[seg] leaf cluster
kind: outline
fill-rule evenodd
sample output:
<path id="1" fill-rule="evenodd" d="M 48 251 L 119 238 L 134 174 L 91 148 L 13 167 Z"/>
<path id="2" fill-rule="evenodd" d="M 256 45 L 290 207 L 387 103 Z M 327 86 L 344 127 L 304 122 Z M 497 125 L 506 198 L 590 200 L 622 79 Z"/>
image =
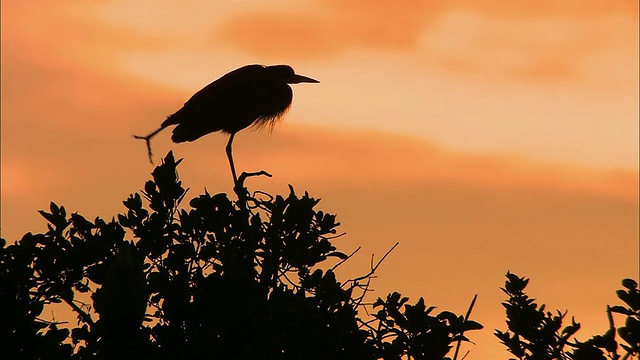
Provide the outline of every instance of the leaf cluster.
<path id="1" fill-rule="evenodd" d="M 373 336 L 369 341 L 373 343 L 378 350 L 380 358 L 389 359 L 400 359 L 404 356 L 416 359 L 451 359 L 447 356 L 455 342 L 470 341 L 464 334 L 468 331 L 483 329 L 482 325 L 465 317 L 457 315 L 448 311 L 443 311 L 435 315 L 431 314 L 436 307 L 432 306 L 427 307 L 422 296 L 415 305 L 406 304 L 409 299 L 396 292 L 388 295 L 385 300 L 378 298 L 372 306 L 379 309 L 374 315 L 375 320 L 371 322 Z"/>
<path id="2" fill-rule="evenodd" d="M 501 289 L 509 296 L 508 300 L 502 304 L 506 310 L 508 331 L 496 330 L 495 335 L 517 359 L 559 359 L 588 360 L 607 359 L 627 359 L 638 355 L 640 336 L 640 295 L 638 289 L 637 282 L 631 279 L 625 279 L 621 282 L 625 290 L 618 290 L 617 295 L 626 305 L 607 307 L 610 328 L 602 335 L 595 335 L 583 343 L 573 338 L 580 328 L 580 324 L 571 319 L 571 324 L 563 327 L 566 312 L 557 311 L 553 313 L 545 310 L 545 304 L 539 305 L 524 292 L 529 280 L 508 272 L 505 287 Z M 618 328 L 615 327 L 612 312 L 626 315 L 625 325 Z M 617 333 L 626 343 L 619 343 L 616 338 Z M 620 347 L 624 351 L 624 355 L 619 354 Z"/>
<path id="3" fill-rule="evenodd" d="M 202 194 L 192 199 L 187 207 L 180 206 L 187 193 L 177 174 L 178 161 L 170 152 L 155 170 L 141 193 L 132 194 L 124 203 L 126 211 L 108 222 L 98 218 L 91 221 L 78 214 L 67 215 L 65 208 L 52 203 L 49 212 L 40 212 L 49 224 L 45 234 L 28 234 L 9 247 L 3 240 L 0 258 L 2 281 L 2 358 L 71 358 L 75 359 L 116 358 L 177 359 L 201 357 L 227 359 L 399 359 L 404 356 L 419 359 L 445 359 L 453 344 L 468 340 L 463 333 L 482 327 L 477 323 L 449 312 L 432 315 L 433 307 L 427 307 L 422 299 L 412 306 L 398 292 L 376 301 L 373 308 L 379 309 L 372 319 L 363 318 L 363 280 L 367 285 L 376 269 L 353 280 L 339 281 L 333 269 L 349 257 L 334 246 L 339 225 L 335 216 L 316 209 L 319 200 L 307 195 L 297 195 L 291 186 L 287 196 L 273 196 L 259 191 L 250 195 L 243 185 L 246 173 L 234 190 L 239 200 L 232 201 L 227 194 Z M 76 325 L 41 320 L 45 307 L 54 302 L 67 306 L 78 315 Z M 326 262 L 332 259 L 339 262 L 333 266 Z"/>

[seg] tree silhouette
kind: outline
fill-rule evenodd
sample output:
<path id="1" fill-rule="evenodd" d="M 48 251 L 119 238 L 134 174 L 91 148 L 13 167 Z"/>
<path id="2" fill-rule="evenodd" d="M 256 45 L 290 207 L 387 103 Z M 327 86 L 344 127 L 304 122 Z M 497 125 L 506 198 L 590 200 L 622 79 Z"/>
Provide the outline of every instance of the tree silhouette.
<path id="1" fill-rule="evenodd" d="M 507 272 L 507 281 L 502 289 L 510 298 L 502 304 L 506 308 L 508 330 L 504 332 L 496 330 L 495 334 L 514 356 L 520 359 L 532 360 L 537 359 L 564 359 L 587 360 L 607 359 L 606 353 L 609 359 L 627 359 L 631 357 L 637 357 L 640 349 L 640 293 L 637 282 L 631 279 L 625 279 L 621 282 L 624 288 L 616 292 L 619 298 L 626 305 L 620 306 L 607 307 L 607 312 L 610 328 L 602 335 L 596 335 L 584 342 L 572 341 L 573 337 L 580 328 L 580 324 L 572 318 L 571 325 L 562 328 L 563 322 L 566 312 L 545 312 L 545 305 L 539 305 L 524 292 L 529 280 Z M 613 317 L 613 313 L 626 315 L 625 325 L 616 329 Z M 619 349 L 616 333 L 626 342 L 619 345 L 625 353 L 622 357 L 618 354 Z"/>
<path id="2" fill-rule="evenodd" d="M 249 193 L 243 184 L 247 177 L 267 173 L 241 174 L 234 190 L 238 200 L 233 201 L 224 193 L 212 195 L 206 192 L 192 199 L 188 208 L 179 207 L 187 193 L 178 178 L 177 167 L 180 162 L 170 152 L 153 172 L 141 195 L 136 193 L 123 202 L 127 211 L 108 222 L 97 217 L 93 222 L 76 213 L 68 216 L 64 208 L 52 203 L 49 212 L 40 211 L 49 224 L 45 234 L 27 234 L 9 247 L 3 238 L 0 257 L 2 314 L 1 353 L 3 359 L 33 358 L 62 359 L 172 359 L 201 358 L 234 359 L 449 359 L 453 348 L 457 357 L 460 343 L 468 340 L 465 334 L 483 327 L 469 318 L 473 301 L 465 317 L 446 311 L 438 313 L 421 298 L 414 304 L 396 291 L 366 306 L 364 296 L 379 262 L 361 277 L 339 281 L 333 271 L 351 256 L 337 250 L 333 244 L 339 224 L 334 215 L 315 209 L 319 201 L 306 193 L 299 197 L 291 186 L 288 196 L 272 196 L 263 192 Z M 53 302 L 69 306 L 78 315 L 75 326 L 42 319 L 43 308 Z M 143 196 L 148 203 L 148 209 L 143 206 Z"/>

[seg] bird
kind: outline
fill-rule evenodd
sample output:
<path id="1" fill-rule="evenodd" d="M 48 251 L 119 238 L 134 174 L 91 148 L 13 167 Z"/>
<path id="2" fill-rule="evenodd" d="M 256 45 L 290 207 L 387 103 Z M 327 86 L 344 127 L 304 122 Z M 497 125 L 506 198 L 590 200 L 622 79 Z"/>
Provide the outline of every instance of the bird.
<path id="1" fill-rule="evenodd" d="M 227 73 L 198 91 L 177 111 L 166 119 L 159 128 L 146 136 L 134 135 L 134 138 L 146 141 L 149 158 L 153 163 L 150 139 L 167 127 L 175 125 L 171 138 L 173 142 L 177 143 L 194 141 L 207 134 L 220 131 L 230 135 L 226 148 L 226 152 L 230 165 L 234 183 L 238 181 L 232 155 L 232 143 L 237 132 L 249 127 L 262 128 L 267 127 L 271 128 L 280 120 L 290 107 L 293 99 L 293 92 L 289 84 L 308 83 L 319 83 L 319 81 L 308 77 L 296 74 L 290 65 L 277 65 L 267 66 L 254 64 L 244 66 Z"/>

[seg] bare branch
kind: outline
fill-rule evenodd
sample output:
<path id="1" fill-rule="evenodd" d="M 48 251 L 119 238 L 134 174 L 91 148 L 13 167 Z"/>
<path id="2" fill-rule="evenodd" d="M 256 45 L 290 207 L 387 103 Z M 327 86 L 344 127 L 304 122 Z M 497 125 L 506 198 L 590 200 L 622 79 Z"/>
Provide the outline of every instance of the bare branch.
<path id="1" fill-rule="evenodd" d="M 375 272 L 380 265 L 385 259 L 399 244 L 399 242 L 395 242 L 397 243 L 391 247 L 385 254 L 376 264 L 376 265 L 371 267 L 371 268 L 370 272 L 365 275 L 356 278 L 348 281 L 354 282 L 354 283 L 364 279 L 368 278 L 375 273 Z M 373 254 L 372 256 L 372 264 L 373 266 Z"/>
<path id="2" fill-rule="evenodd" d="M 332 271 L 333 271 L 342 264 L 348 260 L 358 252 L 361 248 L 362 247 L 359 247 L 355 250 L 344 259 L 339 262 L 331 268 L 329 269 Z"/>
<path id="3" fill-rule="evenodd" d="M 467 322 L 477 299 L 477 294 L 475 294 L 469 307 L 466 313 L 464 318 L 464 322 Z M 456 360 L 458 355 L 459 350 L 461 345 L 462 339 L 459 339 L 457 343 L 456 348 L 454 354 L 453 360 Z M 468 353 L 463 356 L 463 360 L 465 358 Z M 459 335 L 463 335 L 464 331 L 463 332 Z"/>
<path id="4" fill-rule="evenodd" d="M 93 327 L 94 323 L 90 315 L 84 311 L 78 306 L 75 304 L 73 300 L 68 299 L 65 297 L 61 297 L 62 300 L 66 303 L 77 313 L 81 320 Z"/>

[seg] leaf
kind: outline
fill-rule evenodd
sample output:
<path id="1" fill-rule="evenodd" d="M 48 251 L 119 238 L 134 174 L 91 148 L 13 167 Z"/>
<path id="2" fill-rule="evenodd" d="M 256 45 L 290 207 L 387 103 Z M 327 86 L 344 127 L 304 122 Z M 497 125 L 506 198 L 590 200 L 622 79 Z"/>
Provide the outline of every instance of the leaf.
<path id="1" fill-rule="evenodd" d="M 53 224 L 55 223 L 55 218 L 52 213 L 48 213 L 42 210 L 37 211 L 50 223 Z"/>
<path id="2" fill-rule="evenodd" d="M 348 257 L 348 255 L 344 253 L 336 251 L 333 252 L 328 254 L 325 256 L 330 256 L 337 257 L 342 260 L 346 260 Z"/>
<path id="3" fill-rule="evenodd" d="M 464 324 L 464 329 L 465 331 L 474 330 L 479 330 L 484 328 L 483 325 L 477 322 L 471 320 L 467 320 Z"/>
<path id="4" fill-rule="evenodd" d="M 438 319 L 442 319 L 451 321 L 454 320 L 454 321 L 457 320 L 458 316 L 455 314 L 449 311 L 442 311 L 436 316 Z M 434 309 L 436 307 L 430 307 L 429 310 L 430 311 Z"/>
<path id="5" fill-rule="evenodd" d="M 90 230 L 94 228 L 94 224 L 92 223 L 82 216 L 76 213 L 72 213 L 74 214 L 71 214 L 71 220 L 73 224 L 74 227 L 83 235 L 87 234 Z"/>
<path id="6" fill-rule="evenodd" d="M 127 217 L 122 214 L 118 214 L 118 222 L 124 227 L 129 227 L 131 224 L 128 219 Z"/>
<path id="7" fill-rule="evenodd" d="M 631 310 L 619 305 L 615 305 L 617 306 L 611 306 L 609 311 L 626 315 L 633 315 L 633 311 L 631 311 Z"/>
<path id="8" fill-rule="evenodd" d="M 630 278 L 626 278 L 622 280 L 622 286 L 630 290 L 636 289 L 638 287 L 638 283 L 634 280 Z"/>

